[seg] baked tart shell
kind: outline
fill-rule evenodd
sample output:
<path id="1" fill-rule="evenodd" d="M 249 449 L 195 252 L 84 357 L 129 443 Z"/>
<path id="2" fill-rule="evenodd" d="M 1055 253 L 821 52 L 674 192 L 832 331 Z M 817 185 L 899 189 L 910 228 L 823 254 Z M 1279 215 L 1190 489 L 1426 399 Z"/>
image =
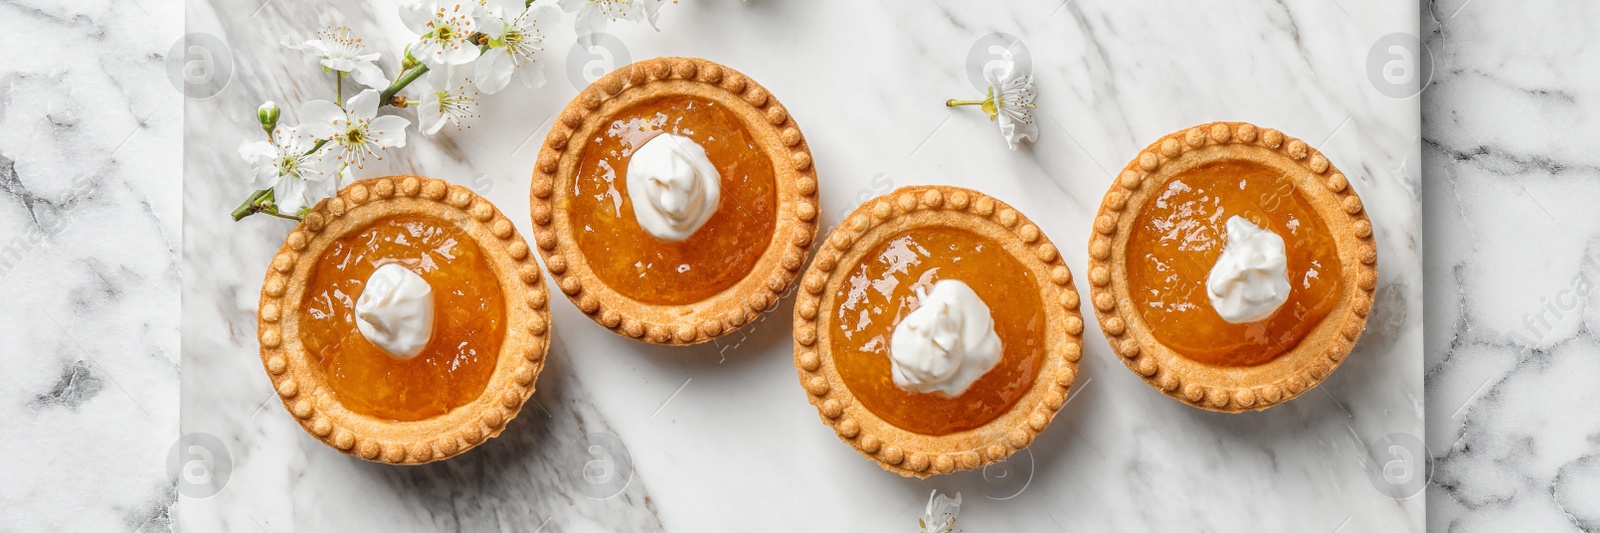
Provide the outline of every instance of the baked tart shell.
<path id="1" fill-rule="evenodd" d="M 579 93 L 558 116 L 543 144 L 532 174 L 530 209 L 536 246 L 557 286 L 588 318 L 622 336 L 655 344 L 686 345 L 705 342 L 738 329 L 774 307 L 806 261 L 816 233 L 819 210 L 816 175 L 808 145 L 788 110 L 760 84 L 735 70 L 704 59 L 667 57 L 641 61 L 614 70 Z M 691 96 L 712 101 L 735 113 L 759 148 L 766 151 L 773 164 L 778 203 L 774 236 L 749 273 L 735 284 L 702 301 L 678 305 L 649 304 L 624 296 L 597 276 L 574 239 L 574 228 L 566 211 L 564 191 L 571 190 L 582 160 L 583 140 L 593 138 L 617 114 L 633 106 L 669 96 Z"/>
<path id="2" fill-rule="evenodd" d="M 1021 213 L 1002 202 L 978 192 L 952 186 L 910 186 L 866 202 L 851 213 L 822 244 L 802 281 L 795 308 L 795 364 L 801 386 L 822 420 L 844 442 L 885 469 L 901 475 L 919 477 L 975 469 L 1001 460 L 1026 447 L 1046 428 L 1069 397 L 1081 357 L 1083 324 L 1072 273 L 1051 241 Z M 979 427 L 936 436 L 908 431 L 883 420 L 857 400 L 835 366 L 829 340 L 837 290 L 848 281 L 851 269 L 884 240 L 912 228 L 956 228 L 974 233 L 999 244 L 1035 276 L 1044 308 L 1044 358 L 1029 389 L 1010 409 Z"/>
<path id="3" fill-rule="evenodd" d="M 258 307 L 258 334 L 261 360 L 277 394 L 286 409 L 307 433 L 340 452 L 372 461 L 396 464 L 421 464 L 453 457 L 498 435 L 532 395 L 549 346 L 548 293 L 528 246 L 508 219 L 488 201 L 464 187 L 412 174 L 359 180 L 314 206 L 287 238 L 267 270 Z M 479 397 L 442 415 L 415 421 L 386 420 L 349 410 L 329 388 L 317 357 L 306 350 L 300 337 L 301 305 L 320 256 L 341 236 L 360 231 L 385 218 L 399 215 L 420 215 L 454 224 L 477 243 L 502 289 L 506 306 L 504 337 L 489 381 Z"/>
<path id="4" fill-rule="evenodd" d="M 1149 385 L 1178 401 L 1206 410 L 1231 413 L 1265 409 L 1289 401 L 1317 386 L 1345 360 L 1361 336 L 1372 307 L 1377 279 L 1377 257 L 1372 226 L 1362 202 L 1344 174 L 1316 149 L 1277 130 L 1240 122 L 1213 122 L 1168 134 L 1141 151 L 1118 175 L 1102 201 L 1089 243 L 1089 277 L 1092 305 L 1106 340 L 1122 362 Z M 1179 354 L 1153 337 L 1150 325 L 1132 304 L 1127 272 L 1130 259 L 1125 252 L 1138 214 L 1175 175 L 1206 164 L 1233 161 L 1249 162 L 1282 171 L 1302 197 L 1312 206 L 1332 235 L 1342 267 L 1340 287 L 1333 308 L 1295 346 L 1262 365 L 1236 367 L 1203 364 Z"/>

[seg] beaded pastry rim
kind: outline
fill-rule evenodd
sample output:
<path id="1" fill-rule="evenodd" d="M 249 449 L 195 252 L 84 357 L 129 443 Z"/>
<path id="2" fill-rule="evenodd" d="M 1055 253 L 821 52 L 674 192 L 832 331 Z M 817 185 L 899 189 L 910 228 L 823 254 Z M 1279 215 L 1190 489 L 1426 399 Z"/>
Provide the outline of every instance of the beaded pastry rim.
<path id="1" fill-rule="evenodd" d="M 558 287 L 588 318 L 622 336 L 655 344 L 684 345 L 701 343 L 735 331 L 773 307 L 803 267 L 816 234 L 818 209 L 817 181 L 808 144 L 785 107 L 762 86 L 736 70 L 699 58 L 668 57 L 645 60 L 614 70 L 580 92 L 559 115 L 546 138 L 533 171 L 530 192 L 530 210 L 537 247 Z M 700 302 L 678 305 L 648 305 L 623 295 L 596 276 L 572 238 L 558 191 L 569 188 L 583 150 L 574 148 L 571 138 L 597 129 L 606 119 L 635 103 L 670 95 L 694 95 L 721 103 L 741 118 L 752 137 L 772 155 L 778 202 L 777 220 L 770 243 L 750 272 L 737 283 Z"/>
<path id="2" fill-rule="evenodd" d="M 267 270 L 258 307 L 258 335 L 262 364 L 284 406 L 307 433 L 340 452 L 371 461 L 395 464 L 421 464 L 456 456 L 498 435 L 532 395 L 549 346 L 548 292 L 528 247 L 509 220 L 488 201 L 459 185 L 413 175 L 400 175 L 354 181 L 335 196 L 317 203 L 290 234 Z M 504 291 L 507 310 L 504 337 L 489 381 L 480 397 L 443 415 L 416 421 L 390 421 L 354 412 L 345 407 L 326 384 L 319 364 L 305 350 L 299 335 L 299 302 L 303 301 L 312 269 L 326 249 L 341 236 L 364 229 L 385 217 L 414 213 L 453 223 L 478 243 Z"/>
<path id="3" fill-rule="evenodd" d="M 976 191 L 950 186 L 908 186 L 869 201 L 856 208 L 824 241 L 801 283 L 795 308 L 795 363 L 801 385 L 823 421 L 843 441 L 885 469 L 901 475 L 920 477 L 976 468 L 1002 460 L 1025 447 L 1047 427 L 1069 397 L 1082 351 L 1083 320 L 1079 310 L 1079 299 L 1070 270 L 1051 241 L 1028 218 L 1005 203 Z M 1008 253 L 1036 274 L 1046 315 L 1046 356 L 1031 388 L 1011 409 L 981 427 L 939 436 L 910 432 L 888 423 L 858 402 L 833 365 L 824 311 L 854 264 L 840 264 L 879 245 L 883 239 L 914 227 L 950 227 L 978 233 L 1002 243 Z"/>
<path id="4" fill-rule="evenodd" d="M 1205 410 L 1235 413 L 1247 410 L 1262 410 L 1288 401 L 1316 387 L 1346 359 L 1362 333 L 1373 303 L 1377 276 L 1373 229 L 1360 199 L 1346 178 L 1323 154 L 1302 141 L 1275 130 L 1241 122 L 1213 122 L 1170 133 L 1146 147 L 1123 169 L 1103 198 L 1089 244 L 1089 276 L 1092 306 L 1110 346 L 1122 362 L 1151 386 L 1177 400 Z M 1227 367 L 1203 364 L 1177 354 L 1154 338 L 1147 323 L 1130 302 L 1126 273 L 1125 245 L 1138 212 L 1177 171 L 1162 172 L 1180 166 L 1186 168 L 1220 160 L 1251 160 L 1277 167 L 1292 165 L 1307 171 L 1294 180 L 1297 191 L 1323 219 L 1336 243 L 1343 271 L 1339 302 L 1295 347 L 1264 364 L 1251 367 Z"/>

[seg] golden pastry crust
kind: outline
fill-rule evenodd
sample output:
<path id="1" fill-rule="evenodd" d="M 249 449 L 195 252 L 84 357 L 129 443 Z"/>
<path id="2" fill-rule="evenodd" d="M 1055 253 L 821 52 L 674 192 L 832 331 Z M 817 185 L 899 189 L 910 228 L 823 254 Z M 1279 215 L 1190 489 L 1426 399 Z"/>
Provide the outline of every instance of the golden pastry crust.
<path id="1" fill-rule="evenodd" d="M 1377 276 L 1372 226 L 1357 195 L 1343 174 L 1313 147 L 1280 132 L 1240 122 L 1214 122 L 1172 133 L 1154 142 L 1125 167 L 1105 195 L 1089 243 L 1089 275 L 1094 311 L 1109 343 L 1127 367 L 1164 394 L 1201 409 L 1228 413 L 1265 409 L 1294 398 L 1320 384 L 1348 355 L 1363 331 L 1372 306 Z M 1176 173 L 1216 161 L 1248 161 L 1282 171 L 1293 178 L 1296 191 L 1311 205 L 1332 233 L 1343 268 L 1339 300 L 1332 310 L 1291 350 L 1266 363 L 1249 367 L 1210 366 L 1181 356 L 1155 339 L 1142 315 L 1132 306 L 1126 274 L 1126 246 L 1138 212 Z"/>
<path id="2" fill-rule="evenodd" d="M 701 343 L 731 332 L 757 318 L 785 292 L 805 262 L 816 233 L 819 209 L 816 176 L 809 147 L 794 120 L 767 90 L 739 72 L 704 59 L 669 57 L 641 61 L 618 69 L 597 80 L 573 99 L 553 124 L 534 167 L 530 194 L 535 243 L 559 289 L 591 319 L 622 336 L 657 344 L 682 345 Z M 681 305 L 648 305 L 620 294 L 595 275 L 577 245 L 565 209 L 566 197 L 552 192 L 571 189 L 582 156 L 584 143 L 568 143 L 571 138 L 591 138 L 613 115 L 636 104 L 673 95 L 690 95 L 714 101 L 735 112 L 757 144 L 769 153 L 773 162 L 778 203 L 774 233 L 768 247 L 747 276 L 732 286 L 703 301 Z"/>
<path id="3" fill-rule="evenodd" d="M 1050 240 L 1020 212 L 993 198 L 975 191 L 951 186 L 909 186 L 859 205 L 824 241 L 802 281 L 795 307 L 795 362 L 800 382 L 824 423 L 832 427 L 840 439 L 893 473 L 919 477 L 977 468 L 1001 460 L 1030 444 L 1067 401 L 1081 355 L 1083 323 L 1071 272 Z M 834 366 L 829 339 L 834 313 L 819 310 L 835 308 L 834 296 L 849 277 L 851 268 L 887 238 L 917 227 L 948 227 L 968 231 L 996 241 L 1036 276 L 1045 310 L 1045 358 L 1031 388 L 1010 410 L 981 427 L 940 436 L 912 433 L 886 422 L 857 401 Z"/>
<path id="4" fill-rule="evenodd" d="M 316 204 L 287 238 L 266 273 L 258 307 L 258 334 L 262 363 L 285 407 L 308 433 L 341 452 L 373 461 L 397 464 L 420 464 L 453 457 L 499 434 L 532 394 L 549 346 L 548 294 L 529 248 L 510 221 L 489 202 L 461 186 L 419 176 L 403 175 L 355 181 L 331 198 Z M 327 386 L 320 363 L 304 349 L 299 332 L 301 306 L 311 274 L 324 251 L 341 236 L 365 229 L 380 219 L 401 214 L 421 215 L 453 223 L 478 244 L 503 290 L 507 306 L 504 337 L 493 375 L 477 400 L 437 417 L 415 421 L 385 420 L 348 410 Z"/>

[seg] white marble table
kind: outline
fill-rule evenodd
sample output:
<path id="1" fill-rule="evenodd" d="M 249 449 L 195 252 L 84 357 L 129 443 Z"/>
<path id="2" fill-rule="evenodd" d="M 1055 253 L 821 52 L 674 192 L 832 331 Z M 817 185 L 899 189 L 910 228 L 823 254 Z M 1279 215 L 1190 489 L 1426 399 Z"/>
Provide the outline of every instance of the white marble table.
<path id="1" fill-rule="evenodd" d="M 348 458 L 306 436 L 274 397 L 255 354 L 254 311 L 263 271 L 291 224 L 261 216 L 233 224 L 226 214 L 248 191 L 233 146 L 254 131 L 253 108 L 265 98 L 294 103 L 331 94 L 333 84 L 302 56 L 276 45 L 281 34 L 346 23 L 378 49 L 395 51 L 408 38 L 391 1 L 300 4 L 289 1 L 216 0 L 189 4 L 187 31 L 213 35 L 231 58 L 231 81 L 213 96 L 186 100 L 181 237 L 182 292 L 181 434 L 209 435 L 229 475 L 215 493 L 180 482 L 178 523 L 187 530 L 288 531 L 382 526 L 385 530 L 903 530 L 912 528 L 930 489 L 964 493 L 961 524 L 967 531 L 1132 530 L 1150 529 L 1348 531 L 1423 529 L 1424 494 L 1397 499 L 1372 479 L 1371 448 L 1393 435 L 1423 436 L 1422 290 L 1418 96 L 1385 94 L 1386 82 L 1369 74 L 1370 53 L 1388 34 L 1416 32 L 1417 6 L 1374 1 L 1182 4 L 1159 9 L 1099 0 L 1019 2 L 1001 7 L 952 1 L 889 5 L 843 1 L 688 1 L 662 9 L 659 33 L 641 25 L 612 25 L 621 47 L 603 52 L 575 48 L 570 15 L 557 26 L 548 49 L 550 84 L 536 91 L 513 88 L 485 99 L 484 118 L 469 131 L 426 138 L 413 134 L 407 148 L 359 175 L 414 172 L 470 185 L 497 203 L 527 235 L 527 174 L 550 119 L 585 83 L 584 68 L 623 57 L 703 56 L 739 69 L 773 90 L 805 130 L 821 177 L 824 228 L 861 200 L 904 184 L 945 183 L 982 189 L 1028 213 L 1061 248 L 1071 267 L 1082 272 L 1093 211 L 1117 167 L 1159 135 L 1209 120 L 1244 120 L 1281 129 L 1316 145 L 1349 175 L 1375 222 L 1382 271 L 1375 319 L 1350 360 L 1315 392 L 1264 413 L 1222 415 L 1195 410 L 1156 393 L 1118 362 L 1091 321 L 1077 395 L 998 484 L 973 473 L 907 480 L 882 471 L 843 444 L 817 418 L 794 377 L 788 301 L 763 320 L 713 344 L 678 350 L 644 345 L 614 336 L 559 298 L 553 302 L 555 341 L 537 394 L 503 436 L 456 459 L 421 467 L 394 467 Z M 1022 39 L 1039 83 L 1039 142 L 1012 153 L 980 112 L 943 108 L 945 98 L 977 96 L 967 68 L 973 46 L 997 31 Z M 600 494 L 581 480 L 591 442 L 618 442 L 630 460 L 621 492 Z M 121 406 L 88 420 L 112 419 L 130 431 L 159 431 L 170 406 L 149 423 Z M 62 326 L 94 340 L 97 314 L 65 307 Z M 74 359 L 69 353 L 60 364 L 28 366 L 49 386 Z M 166 501 L 156 496 L 117 498 L 112 510 Z M 175 436 L 141 443 L 158 462 Z M 171 342 L 145 341 L 145 352 L 172 354 Z M 171 333 L 171 316 L 155 316 L 153 330 Z M 105 298 L 86 280 L 83 299 Z M 171 276 L 157 264 L 144 277 Z M 47 321 L 9 327 L 45 330 Z"/>
<path id="2" fill-rule="evenodd" d="M 1600 20 L 1600 9 L 1589 3 L 1538 1 L 1509 4 L 1493 2 L 1441 2 L 1425 11 L 1422 27 L 1436 64 L 1436 74 L 1425 96 L 1423 154 L 1426 171 L 1428 315 L 1426 356 L 1428 444 L 1438 463 L 1427 497 L 1430 529 L 1457 531 L 1594 531 L 1600 528 L 1600 419 L 1592 407 L 1599 401 L 1600 349 L 1596 339 L 1595 285 L 1600 282 L 1600 221 L 1594 205 L 1600 197 L 1600 158 L 1592 148 L 1599 129 L 1600 72 L 1587 61 Z"/>

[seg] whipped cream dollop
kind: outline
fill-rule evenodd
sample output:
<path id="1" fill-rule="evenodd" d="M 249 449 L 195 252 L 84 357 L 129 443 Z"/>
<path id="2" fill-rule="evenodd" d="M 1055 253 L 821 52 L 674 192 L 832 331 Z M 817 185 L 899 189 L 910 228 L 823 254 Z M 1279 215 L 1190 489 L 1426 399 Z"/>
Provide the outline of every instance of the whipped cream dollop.
<path id="1" fill-rule="evenodd" d="M 355 311 L 358 331 L 370 342 L 396 358 L 409 359 L 416 357 L 427 344 L 431 336 L 434 319 L 434 300 L 431 286 L 422 277 L 400 264 L 390 263 L 381 266 L 369 277 L 357 301 Z"/>
<path id="2" fill-rule="evenodd" d="M 647 232 L 662 240 L 676 242 L 686 240 L 708 220 L 717 208 L 720 196 L 720 175 L 707 156 L 703 147 L 687 137 L 664 132 L 647 141 L 633 153 L 627 167 L 626 187 L 638 222 Z"/>
<path id="3" fill-rule="evenodd" d="M 996 366 L 1002 355 L 1002 346 L 993 326 L 990 309 L 968 285 L 958 280 L 940 280 L 925 295 L 919 290 L 920 306 L 911 312 L 894 327 L 890 347 L 892 379 L 898 387 L 911 392 L 933 393 L 948 397 L 959 396 L 977 380 Z"/>
<path id="4" fill-rule="evenodd" d="M 1237 324 L 1259 321 L 1267 318 L 1288 299 L 1290 288 L 1288 278 L 1285 242 L 1281 236 L 1259 227 L 1239 216 L 1232 216 L 1226 223 L 1227 238 L 1224 250 L 1209 273 L 1206 283 L 1207 292 L 1213 307 L 1225 321 Z"/>

